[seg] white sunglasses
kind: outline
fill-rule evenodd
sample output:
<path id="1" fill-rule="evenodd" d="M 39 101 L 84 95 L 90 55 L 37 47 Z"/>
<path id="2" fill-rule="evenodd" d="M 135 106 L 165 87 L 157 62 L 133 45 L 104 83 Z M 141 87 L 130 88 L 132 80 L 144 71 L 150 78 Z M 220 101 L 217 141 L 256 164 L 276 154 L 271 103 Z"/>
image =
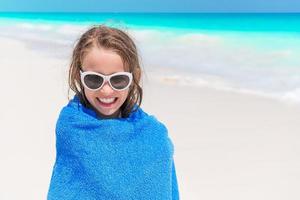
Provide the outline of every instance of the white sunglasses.
<path id="1" fill-rule="evenodd" d="M 112 88 L 117 91 L 121 91 L 127 89 L 130 85 L 132 81 L 132 73 L 126 72 L 119 72 L 109 75 L 104 75 L 96 72 L 90 71 L 86 71 L 84 72 L 80 70 L 81 81 L 84 86 L 85 87 L 90 90 L 95 91 L 96 91 L 102 88 L 105 83 L 108 82 L 111 87 Z"/>

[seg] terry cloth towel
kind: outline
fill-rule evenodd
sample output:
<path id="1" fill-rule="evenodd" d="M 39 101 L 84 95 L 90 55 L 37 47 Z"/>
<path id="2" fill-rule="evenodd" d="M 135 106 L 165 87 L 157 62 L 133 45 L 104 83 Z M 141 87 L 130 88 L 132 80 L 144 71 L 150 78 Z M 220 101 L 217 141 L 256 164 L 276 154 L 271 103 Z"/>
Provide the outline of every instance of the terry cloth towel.
<path id="1" fill-rule="evenodd" d="M 129 117 L 125 118 L 105 119 L 100 119 L 95 112 L 95 111 L 84 106 L 80 103 L 79 99 L 76 95 L 61 111 L 56 126 L 56 160 L 53 169 L 50 185 L 47 196 L 48 200 L 162 200 L 170 200 L 179 199 L 179 195 L 176 175 L 173 156 L 174 152 L 174 147 L 168 135 L 166 127 L 153 116 L 146 113 L 140 108 L 136 111 L 131 113 Z"/>

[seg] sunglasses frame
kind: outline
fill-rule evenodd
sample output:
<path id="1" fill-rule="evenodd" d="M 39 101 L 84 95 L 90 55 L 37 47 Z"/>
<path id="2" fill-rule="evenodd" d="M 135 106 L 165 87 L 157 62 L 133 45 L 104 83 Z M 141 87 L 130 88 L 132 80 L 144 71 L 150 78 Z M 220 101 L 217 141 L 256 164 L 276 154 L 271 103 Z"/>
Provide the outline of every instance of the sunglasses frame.
<path id="1" fill-rule="evenodd" d="M 132 81 L 132 73 L 128 72 L 117 72 L 110 75 L 104 75 L 96 72 L 90 71 L 84 71 L 80 70 L 81 83 L 82 83 L 84 87 L 92 91 L 96 91 L 101 89 L 106 82 L 108 82 L 111 88 L 116 91 L 121 91 L 125 90 L 131 85 Z M 97 89 L 92 89 L 87 86 L 84 81 L 84 79 L 86 75 L 97 75 L 103 78 L 104 81 L 103 82 L 100 87 L 96 88 Z M 110 81 L 110 79 L 117 75 L 125 75 L 129 77 L 129 81 L 128 85 L 124 88 L 120 89 L 115 89 L 117 88 L 113 87 Z"/>

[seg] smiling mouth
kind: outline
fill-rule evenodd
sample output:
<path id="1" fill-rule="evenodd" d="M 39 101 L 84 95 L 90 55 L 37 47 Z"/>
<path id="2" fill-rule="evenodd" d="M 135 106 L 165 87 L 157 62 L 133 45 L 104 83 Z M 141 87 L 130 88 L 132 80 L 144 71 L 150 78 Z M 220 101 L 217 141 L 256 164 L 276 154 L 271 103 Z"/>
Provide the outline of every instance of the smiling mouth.
<path id="1" fill-rule="evenodd" d="M 98 103 L 102 106 L 105 107 L 110 107 L 114 104 L 115 104 L 118 98 L 116 96 L 115 98 L 103 99 L 97 98 Z"/>

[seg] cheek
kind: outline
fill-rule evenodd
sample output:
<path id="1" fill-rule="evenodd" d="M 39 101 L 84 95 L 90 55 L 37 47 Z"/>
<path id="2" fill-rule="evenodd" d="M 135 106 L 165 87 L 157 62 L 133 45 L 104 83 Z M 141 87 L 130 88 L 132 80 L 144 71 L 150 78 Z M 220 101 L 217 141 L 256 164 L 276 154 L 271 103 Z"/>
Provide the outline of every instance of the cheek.
<path id="1" fill-rule="evenodd" d="M 93 92 L 86 90 L 84 90 L 85 97 L 90 101 L 91 101 L 92 100 L 94 95 L 93 96 Z M 90 103 L 91 103 L 92 102 L 90 102 Z"/>
<path id="2" fill-rule="evenodd" d="M 128 91 L 123 91 L 120 95 L 121 98 L 123 102 L 125 101 L 128 95 L 129 91 L 127 90 Z"/>

